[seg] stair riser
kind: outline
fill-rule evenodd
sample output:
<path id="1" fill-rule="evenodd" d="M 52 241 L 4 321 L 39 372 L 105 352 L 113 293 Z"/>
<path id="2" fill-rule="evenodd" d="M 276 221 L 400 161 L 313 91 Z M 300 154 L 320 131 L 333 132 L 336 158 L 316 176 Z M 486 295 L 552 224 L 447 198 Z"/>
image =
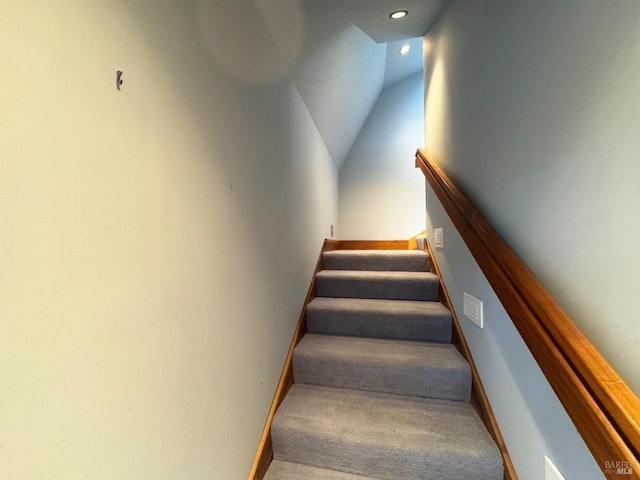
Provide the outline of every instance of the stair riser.
<path id="1" fill-rule="evenodd" d="M 451 339 L 452 325 L 449 313 L 428 316 L 416 314 L 390 314 L 375 312 L 315 308 L 310 305 L 307 309 L 306 318 L 308 332 L 313 333 L 395 339 L 449 343 Z"/>
<path id="2" fill-rule="evenodd" d="M 362 252 L 333 251 L 335 252 L 326 252 L 323 256 L 323 269 L 341 270 L 394 271 L 409 271 L 424 272 L 429 270 L 430 262 L 429 256 L 423 252 L 414 251 L 400 252 L 405 254 L 391 253 L 383 253 L 379 252 L 366 254 Z"/>
<path id="3" fill-rule="evenodd" d="M 337 316 L 307 315 L 307 328 L 310 333 L 359 336 L 373 338 L 380 338 L 447 343 L 451 342 L 451 325 L 437 320 L 430 321 L 420 318 L 385 318 L 373 319 L 344 316 Z"/>
<path id="4" fill-rule="evenodd" d="M 336 278 L 317 276 L 316 281 L 317 295 L 327 297 L 377 299 L 404 300 L 437 301 L 439 289 L 437 278 L 420 278 L 399 280 L 375 279 Z"/>
<path id="5" fill-rule="evenodd" d="M 272 439 L 275 459 L 361 475 L 384 480 L 441 480 L 448 479 L 483 480 L 502 480 L 503 473 L 500 453 L 472 408 L 468 403 L 444 401 L 306 385 L 295 383 L 276 414 L 272 426 Z"/>
<path id="6" fill-rule="evenodd" d="M 302 431 L 294 431 L 281 432 L 275 431 L 272 435 L 275 458 L 283 461 L 300 462 L 317 467 L 338 470 L 383 480 L 450 480 L 454 479 L 475 480 L 502 480 L 502 476 L 499 467 L 492 472 L 482 472 L 477 469 L 475 462 L 463 457 L 451 457 L 443 458 L 428 451 L 406 451 L 395 445 L 381 450 L 379 445 L 370 444 L 364 439 L 358 444 L 344 442 L 342 437 L 334 438 L 319 436 L 311 436 Z M 296 452 L 300 445 L 304 445 L 304 455 L 302 459 Z M 283 441 L 285 436 L 289 438 L 288 442 Z M 367 456 L 361 453 L 368 452 Z M 496 476 L 495 471 L 500 472 Z"/>
<path id="7" fill-rule="evenodd" d="M 301 464 L 287 462 L 283 462 L 275 459 L 271 464 L 264 480 L 377 480 L 370 477 L 365 477 L 358 475 L 354 475 L 333 470 L 321 469 Z"/>
<path id="8" fill-rule="evenodd" d="M 321 358 L 304 355 L 294 351 L 293 366 L 295 382 L 333 387 L 420 397 L 469 402 L 471 385 L 471 376 L 468 367 L 455 369 L 437 368 L 426 365 L 396 365 L 385 363 L 362 363 L 355 360 L 348 361 L 338 358 Z"/>

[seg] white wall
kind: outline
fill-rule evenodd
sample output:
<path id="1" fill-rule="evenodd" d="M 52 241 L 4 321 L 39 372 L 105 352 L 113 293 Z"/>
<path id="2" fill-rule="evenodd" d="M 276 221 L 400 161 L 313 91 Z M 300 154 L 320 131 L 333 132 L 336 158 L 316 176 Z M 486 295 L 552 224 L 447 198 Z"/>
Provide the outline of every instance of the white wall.
<path id="1" fill-rule="evenodd" d="M 340 171 L 339 188 L 339 227 L 340 237 L 346 239 L 406 239 L 424 230 L 424 178 L 421 172 L 414 167 L 413 159 L 417 148 L 423 144 L 424 133 L 423 108 L 423 86 L 421 72 L 384 89 Z"/>
<path id="2" fill-rule="evenodd" d="M 633 309 L 640 269 L 640 224 L 637 209 L 640 204 L 640 138 L 637 134 L 640 98 L 637 82 L 640 72 L 640 5 L 636 2 L 608 2 L 576 0 L 528 2 L 463 2 L 454 0 L 425 39 L 425 125 L 427 150 L 492 223 L 589 338 L 636 392 L 640 394 L 640 351 L 627 340 L 640 337 L 640 326 Z M 567 478 L 601 478 L 598 467 L 584 458 L 583 447 L 558 425 L 566 425 L 556 400 L 520 342 L 504 336 L 513 337 L 501 312 L 492 307 L 485 332 L 476 332 L 472 324 L 463 323 L 521 479 L 542 478 L 544 453 L 548 452 Z M 463 288 L 493 302 L 489 287 L 480 275 L 463 273 L 474 264 L 469 258 L 458 259 L 465 249 L 454 241 L 438 254 L 440 264 L 449 273 L 450 291 L 458 301 Z M 430 226 L 442 224 L 437 203 L 430 198 L 427 208 Z M 522 409 L 516 405 L 518 396 L 526 401 Z M 455 234 L 445 231 L 445 238 L 456 238 Z"/>
<path id="3" fill-rule="evenodd" d="M 443 227 L 445 247 L 436 249 L 434 254 L 463 330 L 515 468 L 521 480 L 544 480 L 544 455 L 549 456 L 567 480 L 571 479 L 600 480 L 604 478 L 598 466 L 523 341 L 498 299 L 432 190 L 427 185 L 427 228 L 430 245 L 434 245 L 433 229 Z M 463 315 L 463 291 L 483 300 L 484 329 L 480 329 Z"/>
<path id="4" fill-rule="evenodd" d="M 0 69 L 3 73 L 0 108 L 0 479 L 246 479 L 322 239 L 337 220 L 337 170 L 285 66 L 276 63 L 266 76 L 253 62 L 279 62 L 269 36 L 252 1 L 233 2 L 246 16 L 235 16 L 224 2 L 137 2 L 84 0 L 1 2 Z M 225 58 L 224 39 L 216 39 L 213 27 L 237 31 L 253 49 Z M 115 70 L 124 71 L 122 92 L 115 91 Z"/>

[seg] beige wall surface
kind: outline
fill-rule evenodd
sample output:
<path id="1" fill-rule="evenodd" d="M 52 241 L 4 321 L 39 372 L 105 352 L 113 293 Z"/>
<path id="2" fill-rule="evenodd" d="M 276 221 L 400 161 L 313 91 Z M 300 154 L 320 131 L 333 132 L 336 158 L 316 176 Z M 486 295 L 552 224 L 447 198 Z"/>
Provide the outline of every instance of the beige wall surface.
<path id="1" fill-rule="evenodd" d="M 54 479 L 237 479 L 246 478 L 322 240 L 337 221 L 337 170 L 289 74 L 293 60 L 277 52 L 254 2 L 159 1 L 37 0 L 26 2 L 1 1 L 0 31 L 0 325 L 0 478 L 15 480 Z M 121 91 L 116 91 L 116 70 L 123 71 Z"/>
<path id="2" fill-rule="evenodd" d="M 640 350 L 634 347 L 640 328 L 634 308 L 640 273 L 640 137 L 637 130 L 640 119 L 640 5 L 637 1 L 605 2 L 594 0 L 539 1 L 535 2 L 452 2 L 425 39 L 425 130 L 427 151 L 495 227 L 636 393 L 640 393 Z M 478 332 L 465 320 L 464 325 L 472 340 L 472 351 L 482 359 L 479 364 L 507 437 L 522 478 L 543 478 L 543 456 L 546 450 L 567 478 L 601 478 L 599 467 L 585 459 L 582 447 L 562 425 L 566 423 L 554 395 L 519 341 L 509 342 L 499 311 L 496 319 L 488 318 L 486 331 Z M 493 295 L 484 278 L 463 273 L 472 261 L 455 260 L 464 247 L 453 244 L 438 253 L 455 284 L 454 297 L 464 291 L 487 297 Z M 432 228 L 442 222 L 435 197 L 427 209 Z M 490 352 L 501 352 L 508 369 L 497 368 Z M 517 411 L 515 397 L 522 397 L 527 415 Z"/>

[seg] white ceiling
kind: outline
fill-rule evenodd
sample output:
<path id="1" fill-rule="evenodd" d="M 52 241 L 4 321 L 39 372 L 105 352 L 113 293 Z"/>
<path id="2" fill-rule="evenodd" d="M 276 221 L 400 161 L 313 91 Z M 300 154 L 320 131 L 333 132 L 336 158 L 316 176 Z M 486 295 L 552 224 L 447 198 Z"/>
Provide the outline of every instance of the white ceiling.
<path id="1" fill-rule="evenodd" d="M 423 70 L 423 37 L 418 37 L 412 39 L 395 41 L 386 44 L 387 47 L 386 56 L 384 78 L 384 88 Z M 405 55 L 400 55 L 399 50 L 405 44 L 410 44 L 410 52 Z"/>
<path id="2" fill-rule="evenodd" d="M 328 5 L 343 12 L 351 22 L 363 31 L 377 43 L 384 43 L 422 36 L 427 32 L 438 16 L 447 0 L 326 0 Z M 389 14 L 398 10 L 407 10 L 409 14 L 401 19 L 393 20 L 389 18 Z"/>
<path id="3" fill-rule="evenodd" d="M 299 40 L 300 50 L 295 55 L 287 54 L 292 60 L 292 72 L 293 79 L 338 169 L 341 167 L 383 88 L 422 70 L 422 36 L 428 31 L 443 7 L 446 0 L 283 0 L 276 2 L 265 0 L 254 0 L 282 52 L 291 49 L 292 40 Z M 391 20 L 388 14 L 397 9 L 407 9 L 410 15 L 400 20 Z M 397 51 L 405 41 L 412 45 L 410 53 L 401 57 Z M 276 5 L 292 7 L 275 9 Z"/>

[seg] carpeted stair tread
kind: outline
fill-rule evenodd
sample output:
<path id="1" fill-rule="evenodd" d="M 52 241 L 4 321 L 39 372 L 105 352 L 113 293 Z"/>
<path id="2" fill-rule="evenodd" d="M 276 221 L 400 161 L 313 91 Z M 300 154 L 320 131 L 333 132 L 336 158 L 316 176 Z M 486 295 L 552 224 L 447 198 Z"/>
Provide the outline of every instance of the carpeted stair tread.
<path id="1" fill-rule="evenodd" d="M 344 270 L 393 271 L 428 271 L 430 262 L 429 256 L 426 252 L 418 250 L 336 250 L 323 253 L 323 269 Z"/>
<path id="2" fill-rule="evenodd" d="M 306 334 L 295 349 L 293 356 L 293 370 L 295 382 L 341 388 L 461 401 L 470 401 L 471 377 L 469 366 L 453 345 L 434 343 L 324 335 Z"/>
<path id="3" fill-rule="evenodd" d="M 456 402 L 334 388 L 294 383 L 275 416 L 272 425 L 272 436 L 275 460 L 294 462 L 387 480 L 444 480 L 455 479 L 478 480 L 503 480 L 503 468 L 500 452 L 469 403 Z"/>
<path id="4" fill-rule="evenodd" d="M 437 301 L 439 292 L 439 281 L 437 276 L 428 272 L 362 271 L 334 270 L 322 270 L 316 274 L 316 285 L 317 295 L 325 297 L 371 298 L 403 300 Z"/>
<path id="5" fill-rule="evenodd" d="M 274 460 L 270 465 L 264 480 L 380 480 L 367 477 L 331 470 L 324 469 L 296 463 Z"/>
<path id="6" fill-rule="evenodd" d="M 306 316 L 307 328 L 310 333 L 317 333 L 382 338 L 415 340 L 447 343 L 451 342 L 452 323 L 450 311 L 439 302 L 345 298 L 317 297 L 307 305 Z"/>

